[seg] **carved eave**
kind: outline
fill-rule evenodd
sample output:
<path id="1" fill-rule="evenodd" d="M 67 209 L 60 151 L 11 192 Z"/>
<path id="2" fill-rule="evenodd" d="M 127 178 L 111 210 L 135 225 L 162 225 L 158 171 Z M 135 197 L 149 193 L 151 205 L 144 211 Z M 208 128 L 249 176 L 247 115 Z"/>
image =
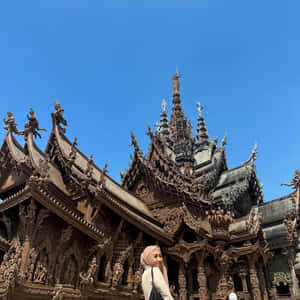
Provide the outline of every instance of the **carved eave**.
<path id="1" fill-rule="evenodd" d="M 1 165 L 0 178 L 0 193 L 5 198 L 5 192 L 25 183 L 32 171 L 32 169 L 29 157 L 26 154 L 24 149 L 17 141 L 10 130 L 6 136 L 1 147 L 0 154 Z"/>
<path id="2" fill-rule="evenodd" d="M 230 239 L 230 243 L 235 243 L 241 241 L 249 240 L 253 238 L 258 237 L 263 234 L 262 233 L 262 216 L 259 212 L 258 207 L 253 207 L 248 215 L 244 217 L 236 219 L 234 221 L 229 227 Z"/>
<path id="3" fill-rule="evenodd" d="M 65 136 L 55 122 L 53 122 L 53 127 L 46 151 L 48 153 L 59 153 L 65 163 L 65 167 L 69 169 L 71 174 L 78 178 L 86 181 L 86 191 L 95 197 L 99 204 L 103 203 L 125 219 L 142 230 L 154 236 L 158 239 L 168 244 L 173 242 L 171 238 L 163 231 L 159 222 L 154 219 L 152 214 L 145 204 L 128 192 L 117 183 L 105 174 L 93 163 L 91 167 L 91 175 L 88 179 L 85 173 L 88 167 L 89 159 L 73 144 Z M 68 164 L 72 149 L 76 154 L 75 158 L 71 164 Z M 55 137 L 56 142 L 54 145 L 56 149 L 50 148 L 53 147 L 52 141 Z M 100 180 L 104 181 L 103 185 L 99 187 Z"/>
<path id="4" fill-rule="evenodd" d="M 151 141 L 148 154 L 144 158 L 141 154 L 140 151 L 136 150 L 128 171 L 123 177 L 123 186 L 128 190 L 132 190 L 142 177 L 146 178 L 148 184 L 154 189 L 173 196 L 174 197 L 189 203 L 197 202 L 197 205 L 200 203 L 207 207 L 208 201 L 198 196 L 196 202 L 194 201 L 195 195 L 192 176 L 183 174 L 172 159 L 171 150 L 168 150 L 164 140 L 157 136 L 150 135 Z"/>
<path id="5" fill-rule="evenodd" d="M 215 149 L 217 147 L 212 148 L 211 147 L 207 150 L 196 153 L 195 158 L 195 162 L 194 171 L 196 179 L 202 181 L 206 183 L 206 190 L 210 190 L 215 188 L 219 180 L 222 173 L 228 170 L 225 154 L 224 148 Z M 202 158 L 198 157 L 202 154 Z"/>
<path id="6" fill-rule="evenodd" d="M 50 182 L 54 185 L 66 195 L 68 196 L 69 194 L 64 183 L 62 178 L 61 173 L 58 169 L 45 153 L 44 153 L 38 148 L 33 139 L 33 135 L 30 131 L 27 138 L 27 144 L 28 154 L 30 158 L 32 165 L 34 169 L 31 179 L 44 182 L 45 181 Z"/>
<path id="7" fill-rule="evenodd" d="M 296 240 L 298 236 L 298 220 L 299 216 L 295 215 L 296 207 L 296 197 L 295 192 L 278 199 L 269 202 L 263 203 L 260 207 L 259 205 L 259 210 L 262 216 L 262 220 L 263 232 L 269 244 L 271 249 L 275 249 L 285 247 L 290 247 L 294 245 Z M 268 213 L 272 210 L 272 214 Z"/>
<path id="8" fill-rule="evenodd" d="M 142 231 L 147 233 L 152 236 L 165 243 L 168 245 L 173 244 L 173 240 L 171 236 L 164 231 L 161 224 L 155 219 L 153 217 L 143 213 L 139 210 L 129 205 L 127 202 L 123 201 L 118 197 L 107 190 L 104 190 L 99 193 L 90 185 L 90 190 L 96 197 L 100 201 L 119 215 L 123 217 L 124 219 L 138 228 Z"/>
<path id="9" fill-rule="evenodd" d="M 255 161 L 251 160 L 240 166 L 222 173 L 213 194 L 214 196 L 214 201 L 217 203 L 223 203 L 229 205 L 234 205 L 244 193 L 248 193 L 251 198 L 251 204 L 256 205 L 263 202 L 263 198 L 262 187 L 257 176 L 254 162 Z"/>

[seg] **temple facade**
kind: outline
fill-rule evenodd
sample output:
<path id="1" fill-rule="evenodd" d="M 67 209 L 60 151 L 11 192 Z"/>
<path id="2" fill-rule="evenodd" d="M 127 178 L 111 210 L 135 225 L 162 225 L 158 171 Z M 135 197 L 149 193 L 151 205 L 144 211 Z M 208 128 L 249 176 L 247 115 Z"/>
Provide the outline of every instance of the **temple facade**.
<path id="1" fill-rule="evenodd" d="M 198 104 L 197 134 L 193 137 L 191 124 L 185 116 L 181 103 L 179 74 L 175 73 L 172 80 L 173 104 L 171 116 L 167 115 L 165 101 L 155 133 L 149 126 L 147 133 L 150 139 L 149 151 L 144 156 L 133 133 L 131 135 L 134 150 L 129 169 L 121 174 L 122 184 L 117 183 L 107 175 L 108 166 L 98 167 L 93 160 L 93 155 L 87 156 L 77 148 L 77 137 L 71 142 L 67 137 L 66 130 L 67 122 L 62 115 L 64 111 L 57 101 L 51 114 L 53 125 L 46 149 L 41 151 L 35 142 L 43 130 L 32 107 L 27 116 L 28 121 L 22 130 L 18 129 L 12 112 L 8 112 L 4 122 L 7 133 L 0 149 L 0 292 L 0 299 L 28 300 L 33 299 L 57 300 L 70 299 L 98 300 L 103 299 L 144 299 L 140 284 L 143 271 L 139 261 L 140 254 L 145 247 L 152 244 L 160 245 L 168 271 L 170 288 L 175 299 L 186 300 L 225 300 L 233 290 L 240 299 L 263 300 L 285 298 L 300 299 L 299 281 L 300 275 L 299 204 L 300 172 L 296 171 L 293 180 L 289 185 L 294 189 L 289 195 L 264 203 L 262 187 L 257 176 L 255 167 L 256 145 L 249 157 L 243 164 L 233 169 L 228 169 L 225 152 L 226 135 L 219 144 L 217 137 L 214 141 L 209 137 L 201 105 Z M 16 140 L 16 135 L 25 137 L 22 145 Z"/>

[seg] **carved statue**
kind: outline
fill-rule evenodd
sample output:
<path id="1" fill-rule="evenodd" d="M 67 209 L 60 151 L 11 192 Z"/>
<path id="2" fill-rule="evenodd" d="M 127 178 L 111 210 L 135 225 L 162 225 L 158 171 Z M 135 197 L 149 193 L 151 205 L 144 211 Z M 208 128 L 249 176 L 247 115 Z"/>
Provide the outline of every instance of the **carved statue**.
<path id="1" fill-rule="evenodd" d="M 134 294 L 137 293 L 141 284 L 142 279 L 142 275 L 143 273 L 141 269 L 139 269 L 135 272 L 134 277 L 133 288 L 133 292 Z"/>
<path id="2" fill-rule="evenodd" d="M 92 176 L 93 170 L 93 163 L 94 165 L 93 158 L 93 154 L 91 154 L 90 157 L 87 162 L 87 169 L 85 171 L 85 175 L 89 178 L 93 177 Z"/>
<path id="3" fill-rule="evenodd" d="M 173 78 L 172 85 L 173 91 L 173 95 L 176 94 L 180 93 L 179 92 L 180 87 L 180 83 L 178 79 L 180 78 L 180 76 L 177 72 L 173 75 L 172 80 Z"/>
<path id="4" fill-rule="evenodd" d="M 202 117 L 202 111 L 203 107 L 201 105 L 199 101 L 197 104 L 197 105 L 199 116 Z"/>
<path id="5" fill-rule="evenodd" d="M 39 161 L 39 169 L 40 177 L 41 179 L 45 179 L 45 180 L 50 177 L 49 173 L 50 165 L 49 167 L 50 159 L 48 155 L 45 160 L 41 159 Z"/>
<path id="6" fill-rule="evenodd" d="M 54 111 L 53 115 L 60 130 L 64 133 L 66 132 L 66 129 L 60 126 L 60 124 L 64 124 L 62 125 L 66 126 L 68 125 L 66 120 L 63 116 L 64 109 L 62 109 L 60 103 L 56 101 L 54 106 L 55 110 L 55 113 Z"/>
<path id="7" fill-rule="evenodd" d="M 291 183 L 287 184 L 283 183 L 280 185 L 291 186 L 295 189 L 298 189 L 300 185 L 300 171 L 298 170 L 296 170 L 294 174 L 294 176 Z"/>
<path id="8" fill-rule="evenodd" d="M 102 191 L 104 190 L 105 184 L 105 180 L 106 182 L 105 176 L 108 171 L 107 167 L 109 166 L 106 163 L 105 165 L 100 176 L 100 179 L 97 185 L 97 190 L 101 192 Z"/>
<path id="9" fill-rule="evenodd" d="M 38 122 L 35 114 L 33 109 L 31 107 L 30 110 L 29 115 L 27 115 L 27 119 L 29 120 L 29 124 L 28 124 L 30 129 L 34 136 L 35 137 L 39 136 L 37 137 L 41 138 L 41 136 L 38 131 L 42 131 L 41 130 L 45 131 L 47 130 L 43 128 L 39 128 L 39 122 Z"/>
<path id="10" fill-rule="evenodd" d="M 93 284 L 95 280 L 94 278 L 97 268 L 96 260 L 96 256 L 94 256 L 91 262 L 88 270 L 87 273 L 85 273 L 81 272 L 79 275 L 81 281 L 80 282 L 80 286 L 84 288 L 88 287 L 89 286 L 93 285 Z"/>
<path id="11" fill-rule="evenodd" d="M 138 144 L 136 139 L 132 131 L 131 132 L 131 144 L 128 146 L 134 146 L 135 151 L 137 151 L 138 153 L 139 149 Z"/>
<path id="12" fill-rule="evenodd" d="M 4 129 L 9 130 L 12 132 L 13 132 L 19 135 L 19 132 L 17 128 L 17 123 L 16 125 L 14 117 L 11 111 L 8 111 L 7 113 L 8 119 L 4 118 L 3 119 L 4 122 L 6 126 L 4 126 Z"/>
<path id="13" fill-rule="evenodd" d="M 166 110 L 166 103 L 165 99 L 163 99 L 162 104 L 161 108 L 162 106 L 162 112 L 165 112 Z"/>
<path id="14" fill-rule="evenodd" d="M 113 275 L 112 282 L 112 286 L 115 287 L 119 285 L 120 279 L 124 271 L 122 264 L 120 262 L 116 262 L 113 268 Z"/>
<path id="15" fill-rule="evenodd" d="M 34 277 L 34 281 L 40 283 L 46 283 L 47 277 L 48 274 L 47 269 L 45 265 L 45 259 L 43 262 L 39 261 L 37 263 L 35 272 Z M 45 258 L 46 260 L 46 257 Z"/>

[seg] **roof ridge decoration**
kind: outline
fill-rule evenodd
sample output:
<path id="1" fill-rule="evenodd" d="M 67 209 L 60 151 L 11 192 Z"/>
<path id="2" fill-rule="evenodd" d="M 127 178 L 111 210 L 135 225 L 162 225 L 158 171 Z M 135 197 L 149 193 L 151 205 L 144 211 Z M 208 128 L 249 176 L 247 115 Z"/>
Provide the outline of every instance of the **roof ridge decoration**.
<path id="1" fill-rule="evenodd" d="M 13 132 L 17 134 L 18 135 L 20 134 L 17 128 L 17 125 L 19 125 L 15 123 L 15 119 L 11 111 L 8 111 L 7 114 L 7 118 L 8 116 L 7 120 L 4 116 L 3 120 L 5 124 L 4 129 L 8 131 L 9 132 Z"/>
<path id="2" fill-rule="evenodd" d="M 241 164 L 244 165 L 245 165 L 249 163 L 253 163 L 254 165 L 254 162 L 256 159 L 258 151 L 257 150 L 257 144 L 255 144 L 251 154 L 250 155 L 247 161 Z"/>
<path id="3" fill-rule="evenodd" d="M 61 124 L 65 126 L 67 126 L 68 125 L 66 120 L 63 116 L 64 109 L 62 109 L 60 104 L 57 100 L 54 105 L 55 111 L 55 112 L 51 114 L 52 117 L 54 122 L 55 122 L 59 129 L 64 135 L 66 131 L 66 129 L 61 126 Z"/>
<path id="4" fill-rule="evenodd" d="M 28 127 L 26 123 L 25 126 L 26 129 L 27 127 L 36 139 L 37 135 L 40 139 L 42 137 L 38 131 L 46 131 L 46 129 L 45 128 L 41 128 L 39 127 L 39 123 L 37 119 L 36 115 L 33 109 L 34 108 L 30 108 L 29 115 L 27 115 L 28 123 Z M 25 129 L 24 130 L 24 136 L 25 134 Z"/>

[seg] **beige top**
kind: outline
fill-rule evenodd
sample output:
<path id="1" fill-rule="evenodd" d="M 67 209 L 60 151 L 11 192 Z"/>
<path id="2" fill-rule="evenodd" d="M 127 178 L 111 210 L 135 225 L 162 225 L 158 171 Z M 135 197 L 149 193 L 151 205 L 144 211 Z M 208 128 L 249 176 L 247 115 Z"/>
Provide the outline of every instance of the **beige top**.
<path id="1" fill-rule="evenodd" d="M 163 300 L 174 300 L 170 292 L 169 288 L 164 279 L 163 275 L 161 271 L 158 267 L 154 267 L 153 270 L 153 276 L 154 286 L 160 294 L 162 296 Z M 152 284 L 151 267 L 149 267 L 145 269 L 145 270 L 142 277 L 142 288 L 144 293 L 145 299 L 145 300 L 149 299 L 152 288 Z"/>

